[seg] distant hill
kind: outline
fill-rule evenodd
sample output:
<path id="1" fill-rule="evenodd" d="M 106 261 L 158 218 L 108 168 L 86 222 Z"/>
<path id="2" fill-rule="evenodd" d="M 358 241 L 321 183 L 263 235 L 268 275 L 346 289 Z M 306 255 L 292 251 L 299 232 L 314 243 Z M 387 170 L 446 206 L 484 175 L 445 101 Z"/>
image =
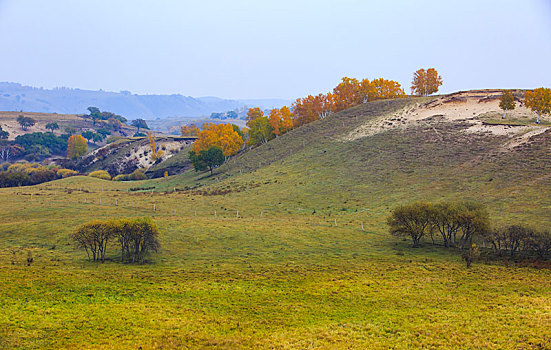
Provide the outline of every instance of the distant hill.
<path id="1" fill-rule="evenodd" d="M 44 89 L 25 86 L 15 83 L 0 82 L 0 110 L 7 111 L 15 111 L 72 114 L 87 113 L 86 108 L 92 106 L 121 115 L 129 119 L 143 118 L 148 119 L 175 117 L 185 117 L 192 118 L 207 117 L 214 112 L 223 112 L 241 108 L 245 105 L 251 107 L 260 107 L 264 109 L 279 107 L 290 103 L 290 101 L 278 99 L 240 100 L 231 100 L 214 97 L 205 97 L 195 98 L 178 94 L 168 95 L 139 95 L 126 91 L 116 92 L 83 90 L 79 89 L 65 88 Z"/>

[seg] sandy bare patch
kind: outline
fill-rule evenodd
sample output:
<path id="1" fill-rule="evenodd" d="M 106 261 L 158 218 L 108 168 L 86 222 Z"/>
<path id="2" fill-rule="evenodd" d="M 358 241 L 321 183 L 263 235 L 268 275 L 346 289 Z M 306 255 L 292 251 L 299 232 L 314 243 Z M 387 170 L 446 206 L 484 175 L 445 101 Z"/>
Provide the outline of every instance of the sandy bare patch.
<path id="1" fill-rule="evenodd" d="M 469 132 L 491 132 L 495 134 L 506 134 L 527 131 L 523 128 L 510 130 L 506 127 L 489 128 L 483 131 L 482 123 L 477 120 L 481 117 L 490 114 L 499 114 L 503 112 L 499 107 L 499 98 L 502 90 L 484 90 L 482 91 L 475 91 L 459 92 L 454 94 L 436 97 L 428 102 L 415 104 L 406 107 L 402 110 L 371 121 L 359 127 L 342 137 L 342 141 L 350 141 L 380 133 L 392 128 L 404 128 L 421 123 L 426 123 L 440 120 L 445 121 L 467 121 L 473 124 L 474 128 Z M 508 118 L 522 118 L 530 116 L 530 110 L 517 103 L 516 109 L 508 113 Z"/>

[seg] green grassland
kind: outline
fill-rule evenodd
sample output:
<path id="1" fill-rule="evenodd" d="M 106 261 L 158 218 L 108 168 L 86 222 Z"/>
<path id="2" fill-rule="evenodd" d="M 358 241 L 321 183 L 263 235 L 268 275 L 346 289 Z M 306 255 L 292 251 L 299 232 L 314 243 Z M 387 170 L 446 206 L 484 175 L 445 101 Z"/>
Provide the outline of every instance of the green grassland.
<path id="1" fill-rule="evenodd" d="M 74 177 L 35 186 L 0 190 L 0 348 L 62 348 L 121 349 L 189 348 L 360 349 L 448 348 L 469 349 L 545 349 L 551 347 L 551 270 L 531 262 L 477 262 L 467 270 L 458 252 L 427 244 L 413 250 L 409 242 L 389 235 L 384 221 L 394 205 L 419 200 L 471 199 L 486 203 L 495 225 L 518 223 L 549 229 L 551 222 L 551 134 L 548 130 L 509 152 L 502 149 L 508 137 L 464 133 L 467 124 L 436 121 L 388 131 L 353 141 L 343 141 L 343 135 L 374 118 L 391 113 L 420 100 L 381 101 L 359 106 L 297 129 L 231 160 L 213 174 L 190 172 L 162 179 L 125 183 L 105 181 L 87 177 Z M 67 238 L 78 225 L 96 218 L 151 216 L 161 229 L 161 251 L 152 255 L 148 264 L 138 266 L 119 263 L 116 246 L 111 248 L 104 264 L 91 263 Z M 27 266 L 29 251 L 35 261 Z"/>

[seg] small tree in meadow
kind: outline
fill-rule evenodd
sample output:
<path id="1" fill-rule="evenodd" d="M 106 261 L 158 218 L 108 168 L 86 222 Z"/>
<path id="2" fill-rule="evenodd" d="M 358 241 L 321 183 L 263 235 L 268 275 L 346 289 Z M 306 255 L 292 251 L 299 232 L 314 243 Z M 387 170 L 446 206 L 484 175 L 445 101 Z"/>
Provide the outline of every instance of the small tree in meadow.
<path id="1" fill-rule="evenodd" d="M 502 119 L 505 119 L 507 111 L 509 110 L 513 110 L 515 107 L 515 99 L 513 93 L 509 90 L 505 90 L 500 97 L 500 101 L 499 106 L 504 112 Z"/>
<path id="2" fill-rule="evenodd" d="M 425 235 L 430 233 L 433 229 L 431 219 L 430 204 L 423 202 L 417 202 L 412 204 L 400 206 L 394 209 L 388 218 L 387 223 L 390 227 L 391 234 L 398 236 L 408 236 L 412 239 L 413 247 L 418 247 L 421 239 Z"/>

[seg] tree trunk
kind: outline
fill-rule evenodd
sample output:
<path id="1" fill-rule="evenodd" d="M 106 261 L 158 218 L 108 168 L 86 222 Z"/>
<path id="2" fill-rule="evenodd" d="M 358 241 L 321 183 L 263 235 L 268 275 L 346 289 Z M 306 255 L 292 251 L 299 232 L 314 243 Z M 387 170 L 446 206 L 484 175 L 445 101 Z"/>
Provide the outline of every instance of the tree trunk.
<path id="1" fill-rule="evenodd" d="M 504 116 L 503 114 L 502 119 L 505 119 L 507 111 L 507 109 L 504 110 Z"/>

